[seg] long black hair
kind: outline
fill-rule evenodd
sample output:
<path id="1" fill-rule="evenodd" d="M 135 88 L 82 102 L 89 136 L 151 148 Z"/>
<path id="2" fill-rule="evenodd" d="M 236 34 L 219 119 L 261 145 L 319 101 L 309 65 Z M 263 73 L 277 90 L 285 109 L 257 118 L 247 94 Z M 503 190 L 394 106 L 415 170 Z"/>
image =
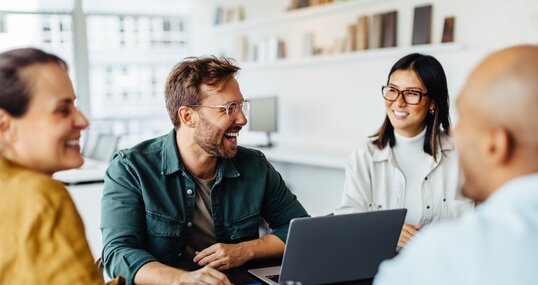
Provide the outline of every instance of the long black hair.
<path id="1" fill-rule="evenodd" d="M 426 132 L 423 148 L 425 152 L 431 155 L 436 159 L 436 154 L 439 147 L 440 137 L 443 132 L 448 135 L 450 132 L 449 99 L 447 83 L 445 73 L 441 65 L 434 57 L 417 53 L 413 53 L 406 56 L 397 61 L 392 67 L 388 76 L 387 85 L 391 75 L 398 70 L 413 70 L 427 89 L 428 96 L 435 104 L 434 112 L 429 112 L 425 118 Z M 394 129 L 387 114 L 382 125 L 375 135 L 371 135 L 374 139 L 372 143 L 380 149 L 384 148 L 388 144 L 392 147 L 396 144 L 394 133 Z"/>

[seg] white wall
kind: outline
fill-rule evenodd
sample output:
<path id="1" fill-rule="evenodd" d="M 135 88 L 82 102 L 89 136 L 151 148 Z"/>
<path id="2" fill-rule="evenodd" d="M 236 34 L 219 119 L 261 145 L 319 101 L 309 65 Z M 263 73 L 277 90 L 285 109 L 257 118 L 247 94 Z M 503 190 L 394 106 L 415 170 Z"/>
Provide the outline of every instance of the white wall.
<path id="1" fill-rule="evenodd" d="M 472 67 L 487 54 L 496 49 L 520 43 L 538 43 L 538 0 L 430 0 L 391 0 L 385 1 L 351 0 L 361 2 L 353 8 L 336 13 L 303 19 L 254 25 L 247 29 L 215 29 L 213 24 L 216 5 L 227 7 L 243 4 L 247 20 L 257 20 L 284 13 L 289 0 L 206 0 L 193 2 L 193 50 L 195 55 L 227 53 L 233 55 L 233 46 L 236 38 L 245 34 L 253 40 L 276 35 L 286 40 L 290 56 L 300 60 L 302 35 L 309 31 L 315 32 L 316 41 L 327 46 L 337 37 L 344 37 L 347 25 L 359 16 L 394 10 L 398 11 L 398 48 L 353 60 L 299 65 L 254 67 L 242 69 L 238 79 L 245 97 L 269 94 L 280 95 L 280 132 L 274 137 L 277 142 L 350 149 L 368 134 L 372 134 L 380 125 L 384 117 L 384 109 L 379 87 L 386 82 L 387 73 L 395 61 L 410 52 L 413 16 L 414 7 L 431 3 L 433 7 L 432 39 L 434 43 L 440 43 L 444 16 L 456 16 L 455 40 L 457 47 L 453 49 L 426 51 L 437 58 L 443 65 L 447 75 L 451 100 L 455 99 Z M 341 195 L 342 175 L 326 174 L 336 187 L 328 194 L 325 189 L 306 189 L 317 184 L 303 182 L 318 178 L 321 184 L 327 182 L 323 174 L 306 171 L 290 165 L 284 168 L 284 177 L 289 176 L 288 184 L 293 185 L 298 193 L 320 193 L 306 206 L 310 211 L 321 214 L 328 208 L 336 206 L 333 197 Z M 451 111 L 453 122 L 456 118 L 455 107 Z M 310 195 L 302 200 L 312 200 Z"/>

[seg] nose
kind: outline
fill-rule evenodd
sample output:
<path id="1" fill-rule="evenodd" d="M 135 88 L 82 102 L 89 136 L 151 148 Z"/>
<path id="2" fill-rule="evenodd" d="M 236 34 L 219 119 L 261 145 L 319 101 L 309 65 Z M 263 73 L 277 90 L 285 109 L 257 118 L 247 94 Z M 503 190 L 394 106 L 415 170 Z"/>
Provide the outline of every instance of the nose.
<path id="1" fill-rule="evenodd" d="M 76 128 L 81 130 L 85 129 L 89 126 L 89 122 L 82 112 L 80 112 L 77 108 L 76 112 L 76 116 L 74 122 L 74 124 Z"/>
<path id="2" fill-rule="evenodd" d="M 238 125 L 242 126 L 246 125 L 248 121 L 246 117 L 246 114 L 240 108 L 239 112 L 236 117 L 234 123 Z"/>
<path id="3" fill-rule="evenodd" d="M 396 97 L 396 101 L 393 101 L 399 106 L 403 106 L 407 105 L 407 104 L 404 99 L 404 95 L 403 93 L 399 93 L 397 99 Z"/>

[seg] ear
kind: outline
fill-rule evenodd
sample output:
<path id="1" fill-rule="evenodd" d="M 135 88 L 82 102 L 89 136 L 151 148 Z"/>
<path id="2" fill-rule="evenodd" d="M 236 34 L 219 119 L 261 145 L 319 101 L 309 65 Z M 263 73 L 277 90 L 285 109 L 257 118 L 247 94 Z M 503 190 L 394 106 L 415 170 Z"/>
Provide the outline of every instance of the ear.
<path id="1" fill-rule="evenodd" d="M 178 112 L 178 116 L 180 120 L 182 126 L 186 126 L 187 127 L 192 128 L 195 126 L 194 115 L 193 109 L 185 106 L 183 106 L 179 108 Z"/>
<path id="2" fill-rule="evenodd" d="M 513 137 L 507 129 L 503 128 L 496 128 L 492 129 L 489 135 L 489 142 L 490 140 L 488 151 L 494 163 L 501 165 L 507 164 L 511 159 L 513 155 L 514 145 Z"/>
<path id="3" fill-rule="evenodd" d="M 436 103 L 433 99 L 432 101 L 431 99 L 429 109 L 431 111 L 435 111 L 436 109 Z"/>
<path id="4" fill-rule="evenodd" d="M 14 122 L 13 117 L 9 114 L 3 109 L 0 109 L 0 141 L 5 144 L 5 143 L 13 140 L 16 136 L 16 128 Z"/>
<path id="5" fill-rule="evenodd" d="M 0 134 L 3 135 L 9 130 L 11 123 L 11 117 L 4 109 L 0 109 Z"/>

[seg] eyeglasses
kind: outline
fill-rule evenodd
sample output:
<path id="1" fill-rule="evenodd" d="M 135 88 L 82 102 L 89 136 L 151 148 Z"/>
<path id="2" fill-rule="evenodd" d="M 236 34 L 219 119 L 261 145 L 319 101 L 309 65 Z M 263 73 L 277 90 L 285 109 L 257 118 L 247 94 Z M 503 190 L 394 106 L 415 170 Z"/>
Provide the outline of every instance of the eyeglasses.
<path id="1" fill-rule="evenodd" d="M 188 105 L 188 107 L 203 107 L 208 108 L 221 109 L 221 111 L 226 113 L 227 117 L 230 119 L 235 118 L 238 114 L 240 109 L 245 115 L 249 113 L 250 107 L 250 100 L 248 99 L 244 99 L 243 101 L 239 102 L 231 102 L 225 105 Z"/>
<path id="2" fill-rule="evenodd" d="M 402 97 L 405 103 L 411 105 L 417 105 L 421 101 L 422 97 L 427 96 L 427 93 L 424 93 L 417 90 L 399 90 L 394 87 L 390 86 L 382 86 L 382 94 L 385 100 L 393 102 L 396 101 L 399 95 L 402 94 Z"/>

